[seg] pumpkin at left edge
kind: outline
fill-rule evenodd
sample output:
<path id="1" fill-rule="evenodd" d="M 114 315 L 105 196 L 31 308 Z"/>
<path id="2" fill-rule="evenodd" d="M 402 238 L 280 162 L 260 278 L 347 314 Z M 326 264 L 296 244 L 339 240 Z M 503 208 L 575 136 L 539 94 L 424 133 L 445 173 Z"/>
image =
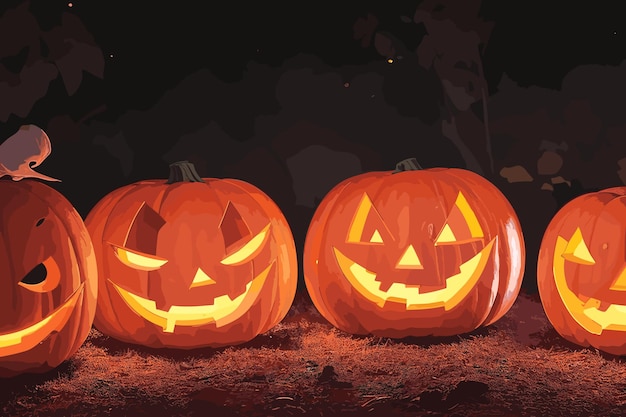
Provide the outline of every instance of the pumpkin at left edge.
<path id="1" fill-rule="evenodd" d="M 80 216 L 70 202 L 56 190 L 36 180 L 28 179 L 17 181 L 2 179 L 0 183 L 0 377 L 10 377 L 25 373 L 42 373 L 55 368 L 75 353 L 87 338 L 95 315 L 97 292 L 97 272 L 96 259 L 88 232 Z"/>
<path id="2" fill-rule="evenodd" d="M 264 192 L 247 182 L 235 179 L 200 178 L 192 163 L 184 161 L 170 165 L 170 178 L 141 181 L 114 190 L 99 201 L 85 219 L 99 260 L 99 294 L 94 326 L 104 334 L 125 342 L 156 348 L 181 348 L 219 347 L 244 343 L 272 328 L 284 318 L 292 304 L 297 286 L 297 260 L 294 240 L 289 226 L 281 210 Z"/>

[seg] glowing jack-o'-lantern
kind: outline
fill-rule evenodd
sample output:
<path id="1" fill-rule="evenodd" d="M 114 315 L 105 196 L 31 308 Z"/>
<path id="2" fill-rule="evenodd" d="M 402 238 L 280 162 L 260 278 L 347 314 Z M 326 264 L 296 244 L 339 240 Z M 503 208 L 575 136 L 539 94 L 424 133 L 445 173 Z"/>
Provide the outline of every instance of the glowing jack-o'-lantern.
<path id="1" fill-rule="evenodd" d="M 592 346 L 608 353 L 619 355 L 626 355 L 626 221 L 626 187 L 616 187 L 579 196 L 569 202 L 558 211 L 547 227 L 541 243 L 537 268 L 538 290 L 547 317 L 557 332 L 564 338 L 583 347 Z"/>
<path id="2" fill-rule="evenodd" d="M 96 307 L 97 275 L 96 261 L 89 235 L 81 218 L 69 201 L 54 189 L 36 180 L 23 178 L 30 177 L 49 178 L 33 172 L 22 154 L 49 144 L 48 138 L 42 130 L 33 126 L 26 126 L 0 146 L 0 205 L 0 376 L 9 377 L 24 373 L 39 373 L 53 369 L 72 356 L 87 338 L 92 325 Z M 13 165 L 7 161 L 17 156 L 22 161 Z M 36 159 L 46 156 L 31 154 Z"/>
<path id="3" fill-rule="evenodd" d="M 400 162 L 396 171 L 363 173 L 343 181 L 326 195 L 315 212 L 306 237 L 304 252 L 304 273 L 306 286 L 316 307 L 325 318 L 339 329 L 355 334 L 370 334 L 393 337 L 460 334 L 494 322 L 511 307 L 520 289 L 524 269 L 525 249 L 518 219 L 510 204 L 496 187 L 481 176 L 466 170 L 438 168 L 420 170 L 415 159 Z"/>
<path id="4" fill-rule="evenodd" d="M 154 347 L 192 348 L 225 346 L 245 342 L 266 331 L 282 320 L 292 303 L 297 284 L 297 264 L 294 241 L 289 227 L 281 211 L 268 196 L 249 183 L 233 179 L 200 178 L 192 164 L 185 161 L 171 165 L 170 179 L 141 181 L 118 189 L 103 198 L 87 216 L 86 224 L 91 234 L 100 262 L 99 297 L 94 326 L 104 333 L 124 341 Z"/>

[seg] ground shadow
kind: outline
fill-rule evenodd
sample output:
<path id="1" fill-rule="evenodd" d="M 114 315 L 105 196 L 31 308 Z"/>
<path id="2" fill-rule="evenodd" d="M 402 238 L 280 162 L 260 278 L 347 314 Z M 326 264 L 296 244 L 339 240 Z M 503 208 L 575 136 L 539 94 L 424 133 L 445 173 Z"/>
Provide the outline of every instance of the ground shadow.
<path id="1" fill-rule="evenodd" d="M 89 339 L 94 346 L 105 349 L 110 355 L 126 355 L 130 349 L 141 356 L 156 355 L 167 358 L 177 360 L 184 360 L 190 357 L 208 359 L 228 348 L 239 349 L 264 347 L 281 350 L 291 350 L 299 348 L 297 342 L 292 339 L 288 331 L 277 330 L 259 335 L 247 342 L 238 345 L 228 346 L 218 348 L 204 347 L 191 349 L 169 348 L 153 348 L 122 341 L 106 335 L 100 334 Z"/>
<path id="2" fill-rule="evenodd" d="M 370 339 L 369 345 L 374 346 L 397 344 L 415 345 L 425 348 L 435 346 L 454 344 L 477 337 L 487 336 L 489 333 L 489 327 L 481 327 L 473 331 L 456 335 L 446 336 L 409 336 L 401 338 L 380 337 L 369 335 L 349 335 L 356 339 Z"/>
<path id="3" fill-rule="evenodd" d="M 611 361 L 615 361 L 623 363 L 626 362 L 626 355 L 616 355 L 605 352 L 602 351 L 593 347 L 584 347 L 569 341 L 561 336 L 554 328 L 551 327 L 529 335 L 539 340 L 539 341 L 532 346 L 555 351 L 580 352 L 591 350 L 605 359 Z"/>

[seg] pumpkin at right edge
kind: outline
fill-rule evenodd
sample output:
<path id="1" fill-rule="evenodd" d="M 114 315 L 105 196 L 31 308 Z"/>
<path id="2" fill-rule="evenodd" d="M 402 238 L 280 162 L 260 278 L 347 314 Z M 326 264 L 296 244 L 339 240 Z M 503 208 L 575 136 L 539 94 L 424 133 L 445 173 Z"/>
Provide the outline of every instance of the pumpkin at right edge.
<path id="1" fill-rule="evenodd" d="M 615 187 L 579 196 L 565 204 L 555 215 L 547 227 L 541 243 L 537 267 L 538 290 L 546 316 L 554 328 L 564 339 L 583 347 L 594 347 L 602 351 L 616 355 L 626 355 L 626 187 Z"/>

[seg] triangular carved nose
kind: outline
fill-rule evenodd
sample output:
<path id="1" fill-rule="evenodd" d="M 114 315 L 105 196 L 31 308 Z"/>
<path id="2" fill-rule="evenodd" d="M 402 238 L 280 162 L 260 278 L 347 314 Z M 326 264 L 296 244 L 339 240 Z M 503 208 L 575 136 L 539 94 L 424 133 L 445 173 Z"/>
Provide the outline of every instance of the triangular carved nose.
<path id="1" fill-rule="evenodd" d="M 190 288 L 208 285 L 214 284 L 217 282 L 209 276 L 200 268 L 198 268 L 195 275 L 190 287 Z"/>
<path id="2" fill-rule="evenodd" d="M 409 245 L 397 263 L 396 268 L 403 269 L 423 269 L 422 264 L 413 246 Z"/>

